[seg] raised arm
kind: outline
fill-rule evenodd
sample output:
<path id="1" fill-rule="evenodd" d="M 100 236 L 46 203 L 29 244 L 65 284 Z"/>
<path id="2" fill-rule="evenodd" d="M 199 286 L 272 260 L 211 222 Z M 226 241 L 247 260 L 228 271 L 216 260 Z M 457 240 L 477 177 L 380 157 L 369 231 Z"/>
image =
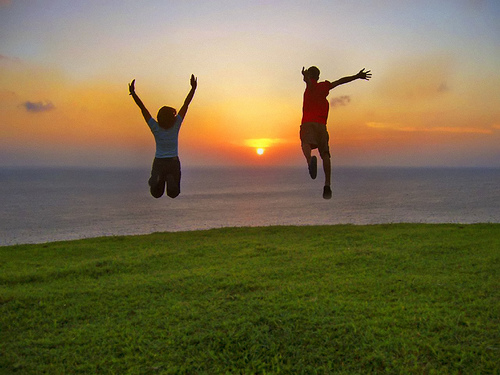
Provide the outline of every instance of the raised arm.
<path id="1" fill-rule="evenodd" d="M 140 99 L 135 92 L 135 78 L 129 85 L 129 93 L 133 98 L 135 102 L 141 110 L 143 116 L 146 122 L 148 122 L 151 117 L 152 117 Z"/>
<path id="2" fill-rule="evenodd" d="M 188 94 L 185 100 L 183 105 L 179 111 L 178 113 L 184 120 L 189 105 L 192 100 L 197 87 L 197 78 L 192 74 L 190 79 L 191 89 Z"/>
<path id="3" fill-rule="evenodd" d="M 337 80 L 331 83 L 330 90 L 337 86 L 354 81 L 354 80 L 359 79 L 369 80 L 371 77 L 371 71 L 367 71 L 366 72 L 364 68 L 363 69 L 359 71 L 356 75 L 344 77 Z"/>
<path id="4" fill-rule="evenodd" d="M 307 70 L 303 67 L 302 69 L 302 73 L 304 82 L 306 82 L 306 84 L 309 84 L 311 79 L 310 78 Z"/>

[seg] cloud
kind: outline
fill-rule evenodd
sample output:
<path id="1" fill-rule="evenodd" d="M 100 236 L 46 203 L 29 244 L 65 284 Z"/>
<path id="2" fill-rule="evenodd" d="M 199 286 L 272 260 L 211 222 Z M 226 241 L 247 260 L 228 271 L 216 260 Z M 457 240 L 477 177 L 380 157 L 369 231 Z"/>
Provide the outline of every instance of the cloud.
<path id="1" fill-rule="evenodd" d="M 429 127 L 407 126 L 397 123 L 368 122 L 366 125 L 371 128 L 383 130 L 389 130 L 403 132 L 430 132 L 453 133 L 464 133 L 487 134 L 491 134 L 493 133 L 492 129 L 488 128 L 462 127 L 445 126 Z"/>
<path id="2" fill-rule="evenodd" d="M 351 100 L 350 96 L 339 96 L 341 97 L 336 97 L 331 99 L 330 102 L 330 106 L 333 108 L 339 106 L 346 106 Z"/>
<path id="3" fill-rule="evenodd" d="M 27 101 L 21 104 L 28 112 L 35 113 L 37 113 L 49 111 L 54 109 L 56 107 L 50 101 L 44 102 L 35 102 Z"/>
<path id="4" fill-rule="evenodd" d="M 19 61 L 19 59 L 15 58 L 11 58 L 11 57 L 0 54 L 0 61 Z M 1 7 L 1 2 L 0 5 Z"/>
<path id="5" fill-rule="evenodd" d="M 450 90 L 446 82 L 442 82 L 440 86 L 438 87 L 437 91 L 441 93 L 444 92 L 448 92 Z"/>
<path id="6" fill-rule="evenodd" d="M 394 62 L 393 66 L 388 68 L 388 75 L 382 78 L 383 83 L 381 83 L 378 89 L 381 95 L 393 100 L 414 102 L 425 100 L 434 100 L 439 97 L 451 93 L 450 83 L 453 86 L 454 68 L 456 66 L 454 57 L 446 53 L 437 53 L 420 56 L 406 57 Z M 411 70 L 407 69 L 411 66 Z"/>
<path id="7" fill-rule="evenodd" d="M 13 57 L 6 55 L 0 54 L 0 75 L 4 74 L 8 74 L 8 75 L 12 74 L 13 70 L 18 70 L 26 67 L 24 63 L 21 59 L 17 57 Z"/>
<path id="8" fill-rule="evenodd" d="M 0 7 L 3 6 L 7 6 L 11 5 L 12 1 L 10 0 L 0 0 Z"/>
<path id="9" fill-rule="evenodd" d="M 16 97 L 16 93 L 14 91 L 6 90 L 0 90 L 0 102 L 5 101 L 9 101 L 15 98 Z"/>

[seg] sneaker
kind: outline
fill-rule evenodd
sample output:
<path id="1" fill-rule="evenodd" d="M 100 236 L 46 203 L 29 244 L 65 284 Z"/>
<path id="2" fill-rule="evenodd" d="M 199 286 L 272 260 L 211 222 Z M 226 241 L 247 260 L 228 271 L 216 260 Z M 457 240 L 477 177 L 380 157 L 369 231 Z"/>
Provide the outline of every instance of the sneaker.
<path id="1" fill-rule="evenodd" d="M 315 179 L 317 175 L 317 158 L 316 156 L 312 156 L 311 160 L 308 166 L 309 173 L 312 179 Z"/>
<path id="2" fill-rule="evenodd" d="M 325 185 L 327 186 L 324 186 L 323 194 L 323 198 L 326 199 L 331 199 L 332 195 L 332 191 L 330 187 L 330 186 Z"/>

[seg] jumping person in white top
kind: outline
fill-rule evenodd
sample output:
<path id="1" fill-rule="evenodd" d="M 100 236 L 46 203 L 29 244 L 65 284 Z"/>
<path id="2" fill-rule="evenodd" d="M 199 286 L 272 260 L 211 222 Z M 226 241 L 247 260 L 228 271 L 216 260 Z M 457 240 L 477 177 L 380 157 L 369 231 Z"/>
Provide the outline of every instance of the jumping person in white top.
<path id="1" fill-rule="evenodd" d="M 197 87 L 197 78 L 191 74 L 190 84 L 191 88 L 178 114 L 174 108 L 163 106 L 158 112 L 156 121 L 151 115 L 135 92 L 135 78 L 129 85 L 129 93 L 141 110 L 143 116 L 155 138 L 156 146 L 156 152 L 152 167 L 151 176 L 149 180 L 150 192 L 153 197 L 160 198 L 164 193 L 166 184 L 167 195 L 172 198 L 177 197 L 180 193 L 181 166 L 178 154 L 178 136 L 181 125 L 194 94 Z"/>

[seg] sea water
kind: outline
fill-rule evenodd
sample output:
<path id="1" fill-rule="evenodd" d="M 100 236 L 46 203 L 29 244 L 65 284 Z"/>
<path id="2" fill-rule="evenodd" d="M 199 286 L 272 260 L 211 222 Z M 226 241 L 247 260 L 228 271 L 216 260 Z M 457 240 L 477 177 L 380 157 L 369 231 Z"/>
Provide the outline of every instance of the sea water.
<path id="1" fill-rule="evenodd" d="M 457 223 L 500 222 L 500 169 L 462 168 L 335 168 L 332 173 L 333 181 L 333 196 L 331 200 L 322 199 L 323 176 L 320 170 L 316 180 L 311 180 L 305 168 L 182 168 L 181 196 L 173 200 L 165 196 L 157 200 L 150 196 L 148 186 L 149 168 L 137 169 L 22 169 L 0 168 L 0 245 L 35 243 L 102 236 L 144 234 L 162 231 L 189 231 L 223 227 L 289 225 L 370 224 L 407 222 L 412 223 Z"/>

